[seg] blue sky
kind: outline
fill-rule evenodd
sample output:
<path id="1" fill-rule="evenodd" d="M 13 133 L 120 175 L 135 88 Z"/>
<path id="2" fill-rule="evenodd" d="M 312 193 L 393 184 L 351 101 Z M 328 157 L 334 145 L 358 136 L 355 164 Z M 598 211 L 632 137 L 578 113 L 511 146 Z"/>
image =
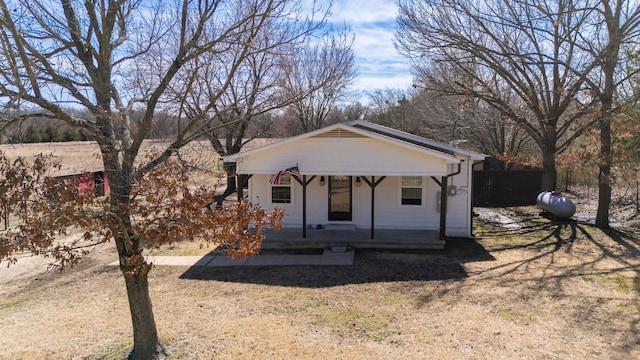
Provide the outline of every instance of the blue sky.
<path id="1" fill-rule="evenodd" d="M 408 60 L 397 52 L 394 46 L 394 30 L 397 13 L 396 0 L 335 0 L 330 22 L 338 24 L 345 24 L 350 27 L 355 36 L 354 50 L 359 71 L 359 78 L 353 86 L 354 90 L 372 91 L 376 89 L 393 88 L 405 89 L 411 86 L 412 80 Z"/>

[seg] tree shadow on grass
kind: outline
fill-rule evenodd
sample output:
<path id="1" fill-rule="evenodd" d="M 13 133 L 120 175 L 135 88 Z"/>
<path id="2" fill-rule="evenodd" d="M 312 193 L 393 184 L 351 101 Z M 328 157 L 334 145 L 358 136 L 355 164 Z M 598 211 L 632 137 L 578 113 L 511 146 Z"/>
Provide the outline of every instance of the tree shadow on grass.
<path id="1" fill-rule="evenodd" d="M 500 252 L 518 249 L 527 250 L 521 253 L 521 257 L 511 261 L 501 262 L 473 274 L 494 281 L 495 285 L 507 288 L 519 283 L 528 284 L 517 289 L 526 296 L 535 297 L 540 291 L 559 299 L 575 297 L 575 287 L 582 281 L 598 281 L 610 289 L 611 294 L 602 293 L 582 296 L 574 300 L 581 305 L 574 308 L 572 318 L 577 319 L 592 319 L 596 316 L 603 325 L 598 331 L 607 332 L 607 321 L 619 322 L 620 311 L 627 311 L 629 321 L 623 329 L 624 334 L 615 346 L 623 353 L 627 353 L 640 344 L 640 267 L 640 229 L 630 228 L 612 228 L 602 231 L 591 224 L 570 220 L 563 221 L 550 218 L 544 221 L 522 226 L 518 229 L 504 229 L 491 233 L 492 239 L 495 243 L 488 247 L 490 253 L 496 254 Z M 609 312 L 602 309 L 614 305 L 623 310 Z M 632 296 L 631 300 L 626 296 L 630 292 Z"/>
<path id="2" fill-rule="evenodd" d="M 513 238 L 522 237 L 526 238 L 529 235 L 535 234 L 536 236 L 529 241 L 518 241 L 511 243 L 506 243 L 497 248 L 491 250 L 496 251 L 524 248 L 533 248 L 552 245 L 554 251 L 558 250 L 564 245 L 568 245 L 569 249 L 577 237 L 579 224 L 576 220 L 550 220 L 549 222 L 523 226 L 516 230 L 505 231 L 501 233 L 498 232 L 491 234 L 495 237 L 505 236 Z"/>
<path id="3" fill-rule="evenodd" d="M 613 258 L 622 265 L 620 271 L 631 271 L 634 275 L 629 286 L 624 284 L 624 287 L 628 286 L 630 291 L 635 294 L 635 305 L 636 315 L 630 319 L 629 326 L 629 331 L 625 333 L 625 340 L 620 347 L 624 351 L 630 351 L 632 348 L 640 345 L 640 315 L 640 285 L 640 267 L 638 259 L 640 258 L 640 229 L 628 228 L 611 228 L 604 231 L 605 234 L 624 250 L 623 251 L 613 252 L 605 247 L 601 247 L 602 251 L 609 257 Z M 615 280 L 622 281 L 622 277 Z M 624 283 L 619 283 L 620 287 Z"/>
<path id="4" fill-rule="evenodd" d="M 493 259 L 489 253 L 476 241 L 469 239 L 450 239 L 445 250 L 398 250 L 356 249 L 353 266 L 244 266 L 222 267 L 193 266 L 179 277 L 183 279 L 218 281 L 294 287 L 317 288 L 367 283 L 445 280 L 458 280 L 469 277 L 462 264 L 467 261 L 480 261 Z"/>
<path id="5" fill-rule="evenodd" d="M 576 266 L 574 271 L 595 271 L 595 264 L 604 259 L 611 259 L 621 263 L 622 267 L 614 270 L 637 270 L 638 265 L 628 260 L 635 259 L 640 255 L 640 232 L 633 231 L 626 229 L 610 229 L 602 232 L 602 236 L 593 236 L 600 231 L 592 225 L 574 220 L 560 220 L 549 218 L 547 222 L 539 222 L 532 224 L 524 225 L 517 229 L 505 229 L 491 232 L 490 236 L 494 241 L 493 245 L 484 244 L 490 253 L 517 249 L 530 250 L 538 250 L 534 255 L 525 259 L 508 263 L 504 263 L 487 270 L 495 270 L 502 267 L 510 270 L 502 275 L 513 272 L 538 260 L 549 258 L 549 264 L 553 264 L 555 254 L 560 251 L 571 255 L 574 244 L 578 241 L 585 241 L 592 244 L 598 255 Z M 621 246 L 616 250 L 612 249 L 610 240 Z"/>

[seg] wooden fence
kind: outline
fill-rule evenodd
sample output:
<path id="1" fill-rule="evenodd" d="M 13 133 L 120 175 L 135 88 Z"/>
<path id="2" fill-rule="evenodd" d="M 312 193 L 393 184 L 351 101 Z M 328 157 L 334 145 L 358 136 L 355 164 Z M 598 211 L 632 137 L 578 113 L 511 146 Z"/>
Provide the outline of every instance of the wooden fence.
<path id="1" fill-rule="evenodd" d="M 537 195 L 541 192 L 542 170 L 512 170 L 506 171 L 484 170 L 482 171 L 474 171 L 474 206 L 484 207 L 499 206 L 520 206 L 535 205 Z"/>

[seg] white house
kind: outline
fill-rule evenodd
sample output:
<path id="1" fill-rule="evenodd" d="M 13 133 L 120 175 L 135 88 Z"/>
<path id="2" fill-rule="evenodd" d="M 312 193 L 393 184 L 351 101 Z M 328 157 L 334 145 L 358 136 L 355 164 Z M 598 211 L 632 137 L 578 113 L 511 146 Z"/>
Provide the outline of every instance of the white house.
<path id="1" fill-rule="evenodd" d="M 473 164 L 484 160 L 485 155 L 457 148 L 383 126 L 363 121 L 355 121 L 331 126 L 225 157 L 224 162 L 236 162 L 237 174 L 248 178 L 248 200 L 270 210 L 277 207 L 285 209 L 284 227 L 302 229 L 303 239 L 307 234 L 307 228 L 323 227 L 346 223 L 356 229 L 369 229 L 373 240 L 376 229 L 415 230 L 436 230 L 440 240 L 450 237 L 472 237 L 472 194 Z M 270 181 L 277 172 L 297 166 L 300 176 L 282 175 L 276 185 Z"/>

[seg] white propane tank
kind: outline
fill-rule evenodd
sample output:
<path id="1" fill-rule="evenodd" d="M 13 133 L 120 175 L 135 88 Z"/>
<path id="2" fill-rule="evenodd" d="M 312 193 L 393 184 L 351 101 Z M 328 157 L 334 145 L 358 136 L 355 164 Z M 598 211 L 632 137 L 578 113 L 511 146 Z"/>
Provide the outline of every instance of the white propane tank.
<path id="1" fill-rule="evenodd" d="M 545 210 L 559 218 L 563 219 L 567 219 L 574 215 L 576 208 L 574 203 L 569 199 L 561 195 L 561 193 L 557 191 L 547 191 L 540 193 L 537 197 L 537 206 L 544 210 Z"/>

